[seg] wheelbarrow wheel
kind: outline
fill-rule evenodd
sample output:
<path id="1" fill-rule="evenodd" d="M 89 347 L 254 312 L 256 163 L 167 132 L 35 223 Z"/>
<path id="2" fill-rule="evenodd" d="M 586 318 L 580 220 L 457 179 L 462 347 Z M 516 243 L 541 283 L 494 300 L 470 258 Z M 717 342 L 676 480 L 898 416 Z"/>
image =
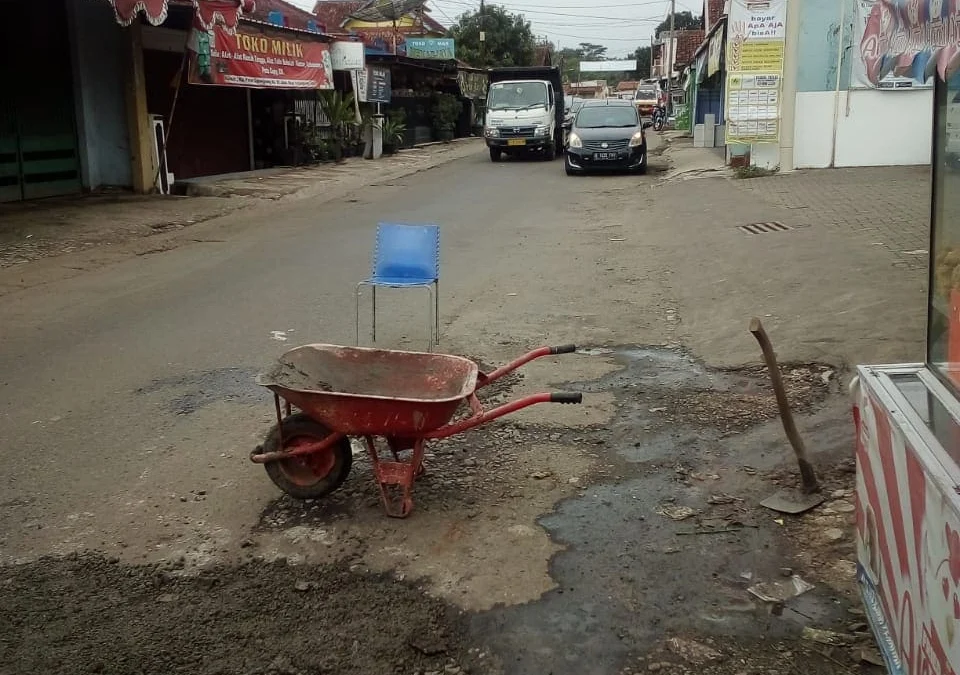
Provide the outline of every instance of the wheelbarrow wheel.
<path id="1" fill-rule="evenodd" d="M 296 499 L 318 499 L 335 491 L 347 478 L 351 469 L 353 454 L 349 440 L 345 437 L 324 451 L 266 463 L 265 470 L 273 482 L 287 494 Z M 264 453 L 294 449 L 299 445 L 321 441 L 333 432 L 301 412 L 287 417 L 283 421 L 283 448 L 280 447 L 280 436 L 276 424 L 269 432 L 262 447 Z"/>

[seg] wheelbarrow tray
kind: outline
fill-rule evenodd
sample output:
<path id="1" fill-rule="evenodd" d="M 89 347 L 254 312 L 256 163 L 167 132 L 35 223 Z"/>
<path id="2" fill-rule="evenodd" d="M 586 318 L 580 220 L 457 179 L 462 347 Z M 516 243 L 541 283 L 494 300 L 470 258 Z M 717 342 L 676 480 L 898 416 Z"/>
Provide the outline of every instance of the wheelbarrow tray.
<path id="1" fill-rule="evenodd" d="M 447 424 L 464 401 L 473 394 L 477 384 L 478 366 L 469 359 L 449 355 L 340 346 L 327 344 L 310 344 L 285 352 L 270 370 L 258 376 L 257 383 L 269 389 L 332 431 L 351 436 L 386 436 L 402 438 L 415 438 Z"/>

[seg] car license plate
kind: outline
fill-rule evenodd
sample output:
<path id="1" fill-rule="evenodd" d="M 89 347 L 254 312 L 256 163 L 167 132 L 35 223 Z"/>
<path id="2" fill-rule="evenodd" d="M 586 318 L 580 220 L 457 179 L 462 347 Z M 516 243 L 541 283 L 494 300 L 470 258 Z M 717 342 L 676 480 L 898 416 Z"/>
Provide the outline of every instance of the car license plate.
<path id="1" fill-rule="evenodd" d="M 617 160 L 617 153 L 613 152 L 598 152 L 593 155 L 594 160 Z"/>
<path id="2" fill-rule="evenodd" d="M 523 146 L 527 143 L 525 139 L 510 139 L 506 142 L 508 146 Z"/>

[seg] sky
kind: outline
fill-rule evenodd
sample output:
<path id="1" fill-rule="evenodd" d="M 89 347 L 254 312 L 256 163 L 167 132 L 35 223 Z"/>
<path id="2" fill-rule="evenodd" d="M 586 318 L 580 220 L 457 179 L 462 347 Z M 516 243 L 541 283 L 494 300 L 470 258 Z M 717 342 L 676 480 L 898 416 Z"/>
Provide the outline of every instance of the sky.
<path id="1" fill-rule="evenodd" d="M 488 4 L 502 5 L 510 12 L 523 14 L 531 24 L 534 34 L 548 39 L 560 48 L 575 47 L 582 42 L 606 45 L 608 58 L 622 57 L 631 53 L 639 46 L 649 43 L 654 28 L 667 16 L 670 0 L 554 0 L 491 0 Z M 449 27 L 462 13 L 479 9 L 479 0 L 428 0 L 427 6 L 433 17 Z M 676 0 L 677 12 L 688 10 L 697 15 L 702 14 L 702 0 Z M 287 0 L 310 11 L 316 0 Z"/>

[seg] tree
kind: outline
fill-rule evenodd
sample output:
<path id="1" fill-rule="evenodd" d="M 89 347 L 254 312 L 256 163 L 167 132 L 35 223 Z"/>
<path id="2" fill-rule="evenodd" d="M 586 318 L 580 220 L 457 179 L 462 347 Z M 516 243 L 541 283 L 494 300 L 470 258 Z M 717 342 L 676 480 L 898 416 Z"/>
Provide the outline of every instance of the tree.
<path id="1" fill-rule="evenodd" d="M 674 27 L 677 31 L 703 28 L 702 16 L 695 16 L 689 11 L 684 11 L 674 13 Z M 661 32 L 670 30 L 670 17 L 668 16 L 662 23 L 658 25 L 655 31 L 655 35 L 659 36 Z"/>
<path id="2" fill-rule="evenodd" d="M 536 43 L 529 23 L 522 14 L 511 14 L 503 7 L 494 5 L 483 8 L 483 13 L 477 11 L 464 13 L 450 29 L 450 34 L 456 41 L 458 58 L 475 67 L 521 66 L 533 65 L 535 55 Z M 481 25 L 485 35 L 485 40 L 482 45 L 480 39 Z"/>
<path id="3" fill-rule="evenodd" d="M 607 48 L 601 45 L 585 42 L 580 42 L 578 51 L 581 59 L 588 61 L 595 61 L 602 60 L 606 57 Z"/>
<path id="4" fill-rule="evenodd" d="M 648 45 L 638 47 L 633 56 L 637 61 L 637 71 L 640 78 L 646 78 L 650 77 L 651 71 L 651 47 Z"/>

